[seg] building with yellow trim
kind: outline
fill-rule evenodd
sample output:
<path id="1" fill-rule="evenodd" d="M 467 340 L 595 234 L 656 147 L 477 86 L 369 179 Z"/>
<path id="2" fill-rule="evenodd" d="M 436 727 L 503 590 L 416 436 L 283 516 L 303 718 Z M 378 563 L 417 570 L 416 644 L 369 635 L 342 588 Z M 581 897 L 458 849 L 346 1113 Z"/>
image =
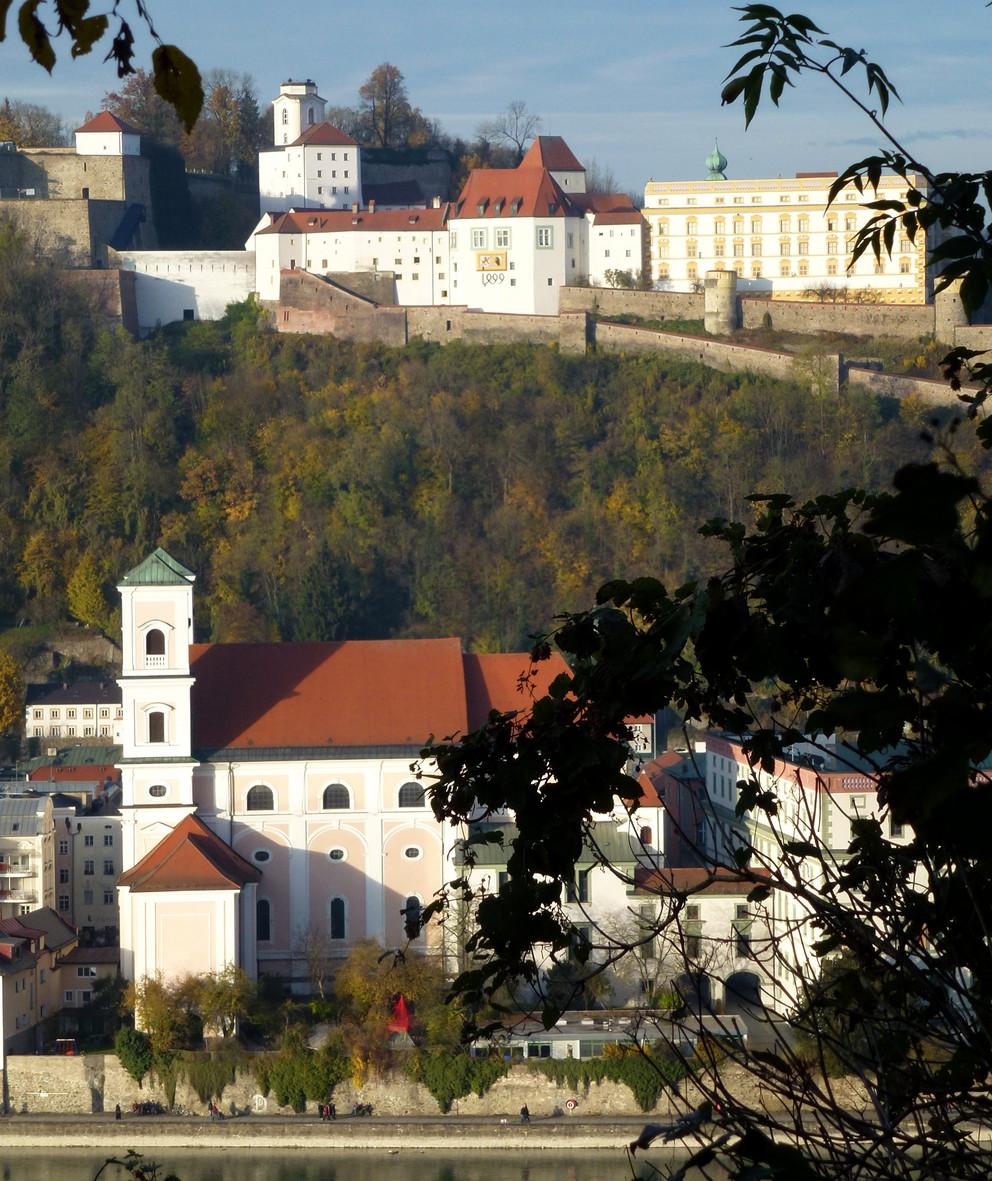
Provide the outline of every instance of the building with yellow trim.
<path id="1" fill-rule="evenodd" d="M 773 298 L 830 298 L 918 304 L 932 299 L 932 280 L 926 263 L 927 247 L 923 232 L 913 241 L 898 232 L 890 257 L 884 253 L 878 261 L 869 249 L 849 270 L 852 243 L 857 231 L 876 214 L 863 204 L 876 196 L 847 189 L 830 206 L 828 194 L 837 172 L 798 173 L 793 177 L 737 180 L 725 178 L 726 160 L 717 146 L 707 160 L 708 178 L 694 181 L 649 181 L 646 186 L 643 214 L 648 227 L 650 272 L 658 289 L 694 291 L 710 269 L 736 270 L 740 292 L 767 293 Z M 908 189 L 905 178 L 883 174 L 876 197 L 902 199 Z M 925 194 L 928 185 L 922 176 L 910 175 L 914 187 Z"/>

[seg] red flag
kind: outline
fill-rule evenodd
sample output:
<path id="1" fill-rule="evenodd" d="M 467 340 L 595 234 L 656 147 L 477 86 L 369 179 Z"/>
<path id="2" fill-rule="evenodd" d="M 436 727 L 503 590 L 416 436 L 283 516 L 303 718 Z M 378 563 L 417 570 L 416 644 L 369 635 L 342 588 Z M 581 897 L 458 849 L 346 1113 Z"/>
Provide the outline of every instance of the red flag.
<path id="1" fill-rule="evenodd" d="M 392 1033 L 409 1033 L 410 1017 L 404 996 L 400 994 L 393 1006 L 390 1020 L 388 1024 L 388 1030 Z"/>

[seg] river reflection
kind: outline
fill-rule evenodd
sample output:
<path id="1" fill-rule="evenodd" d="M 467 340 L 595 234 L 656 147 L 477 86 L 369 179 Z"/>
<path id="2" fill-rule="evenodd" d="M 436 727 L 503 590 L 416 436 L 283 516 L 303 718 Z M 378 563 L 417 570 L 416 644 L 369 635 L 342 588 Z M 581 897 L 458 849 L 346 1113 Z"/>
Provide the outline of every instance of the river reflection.
<path id="1" fill-rule="evenodd" d="M 387 1155 L 363 1151 L 314 1150 L 310 1148 L 287 1151 L 173 1151 L 165 1148 L 146 1151 L 145 1158 L 162 1164 L 162 1176 L 171 1172 L 183 1181 L 632 1181 L 626 1156 L 622 1151 L 598 1150 L 574 1156 L 554 1152 L 538 1155 L 517 1151 L 491 1152 L 466 1150 L 456 1155 L 410 1149 Z M 47 1151 L 0 1149 L 0 1181 L 91 1181 L 108 1156 L 88 1149 Z M 105 1170 L 100 1181 L 129 1181 L 126 1171 L 113 1167 Z"/>

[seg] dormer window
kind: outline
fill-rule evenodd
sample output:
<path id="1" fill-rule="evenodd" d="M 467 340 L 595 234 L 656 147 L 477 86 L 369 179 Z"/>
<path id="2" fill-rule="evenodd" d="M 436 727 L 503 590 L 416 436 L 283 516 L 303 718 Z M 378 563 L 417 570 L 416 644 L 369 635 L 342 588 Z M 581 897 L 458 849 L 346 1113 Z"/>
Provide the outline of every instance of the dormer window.
<path id="1" fill-rule="evenodd" d="M 477 211 L 479 216 L 484 216 L 488 205 L 488 198 L 483 198 L 478 202 Z"/>
<path id="2" fill-rule="evenodd" d="M 503 198 L 499 198 L 494 204 L 494 213 L 499 216 L 502 212 L 505 202 Z"/>
<path id="3" fill-rule="evenodd" d="M 517 215 L 522 205 L 522 198 L 515 198 L 511 204 L 511 215 Z"/>

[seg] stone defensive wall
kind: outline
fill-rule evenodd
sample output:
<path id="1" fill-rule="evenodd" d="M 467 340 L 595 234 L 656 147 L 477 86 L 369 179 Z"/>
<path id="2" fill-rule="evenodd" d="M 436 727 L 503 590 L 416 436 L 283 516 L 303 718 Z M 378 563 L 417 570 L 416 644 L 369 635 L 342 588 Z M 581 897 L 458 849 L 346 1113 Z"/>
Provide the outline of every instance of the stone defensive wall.
<path id="1" fill-rule="evenodd" d="M 776 330 L 806 334 L 829 333 L 869 336 L 888 336 L 900 339 L 915 339 L 935 333 L 935 305 L 911 305 L 774 300 L 742 296 L 740 300 L 741 326 L 745 329 L 756 329 L 767 326 Z"/>
<path id="2" fill-rule="evenodd" d="M 622 315 L 635 315 L 644 319 L 679 319 L 702 320 L 704 315 L 704 294 L 700 293 L 685 293 L 662 291 L 644 291 L 591 287 L 562 287 L 559 296 L 559 311 L 586 311 L 609 318 Z"/>
<path id="3" fill-rule="evenodd" d="M 121 325 L 133 335 L 138 335 L 139 325 L 134 272 L 119 268 L 73 270 L 64 272 L 65 280 L 86 292 L 98 312 L 110 322 Z"/>
<path id="4" fill-rule="evenodd" d="M 129 1118 L 133 1103 L 155 1101 L 168 1106 L 164 1090 L 147 1076 L 140 1088 L 112 1054 L 89 1054 L 73 1058 L 7 1055 L 3 1092 L 9 1117 L 0 1129 L 0 1143 L 6 1143 L 18 1115 L 95 1115 L 113 1113 L 116 1103 Z M 576 1099 L 576 1118 L 641 1118 L 645 1116 L 673 1116 L 696 1107 L 703 1097 L 692 1082 L 684 1079 L 677 1091 L 665 1091 L 651 1112 L 642 1114 L 628 1086 L 604 1080 L 586 1087 L 560 1084 L 525 1066 L 517 1066 L 480 1097 L 474 1094 L 455 1100 L 450 1115 L 469 1118 L 516 1119 L 522 1105 L 527 1105 L 534 1120 L 543 1122 L 560 1109 L 565 1120 L 568 1099 Z M 400 1119 L 439 1117 L 438 1103 L 427 1089 L 400 1072 L 372 1079 L 359 1089 L 347 1082 L 336 1087 L 333 1098 L 339 1115 L 348 1115 L 356 1102 L 371 1103 L 376 1116 Z M 294 1113 L 289 1107 L 280 1107 L 272 1096 L 262 1096 L 252 1075 L 239 1073 L 236 1083 L 227 1087 L 217 1104 L 226 1116 L 291 1117 Z M 741 1065 L 726 1064 L 721 1067 L 721 1082 L 743 1104 L 765 1106 L 782 1104 L 761 1082 Z M 182 1081 L 176 1088 L 175 1102 L 189 1113 L 206 1115 L 206 1104 Z M 855 1108 L 867 1106 L 867 1098 L 854 1082 L 835 1080 L 842 1101 Z M 307 1115 L 318 1115 L 317 1104 L 307 1103 Z M 142 1126 L 153 1125 L 154 1117 L 140 1117 Z M 372 1126 L 358 1119 L 358 1127 Z M 128 1120 L 132 1129 L 138 1116 Z"/>
<path id="5" fill-rule="evenodd" d="M 660 352 L 670 353 L 725 372 L 757 374 L 783 380 L 807 381 L 811 361 L 791 354 L 762 349 L 752 346 L 731 344 L 693 335 L 668 333 L 658 330 L 599 321 L 595 325 L 595 342 L 598 350 L 617 353 Z M 827 354 L 816 358 L 819 373 L 825 366 L 829 386 L 835 390 L 839 387 L 840 357 L 836 354 Z"/>

